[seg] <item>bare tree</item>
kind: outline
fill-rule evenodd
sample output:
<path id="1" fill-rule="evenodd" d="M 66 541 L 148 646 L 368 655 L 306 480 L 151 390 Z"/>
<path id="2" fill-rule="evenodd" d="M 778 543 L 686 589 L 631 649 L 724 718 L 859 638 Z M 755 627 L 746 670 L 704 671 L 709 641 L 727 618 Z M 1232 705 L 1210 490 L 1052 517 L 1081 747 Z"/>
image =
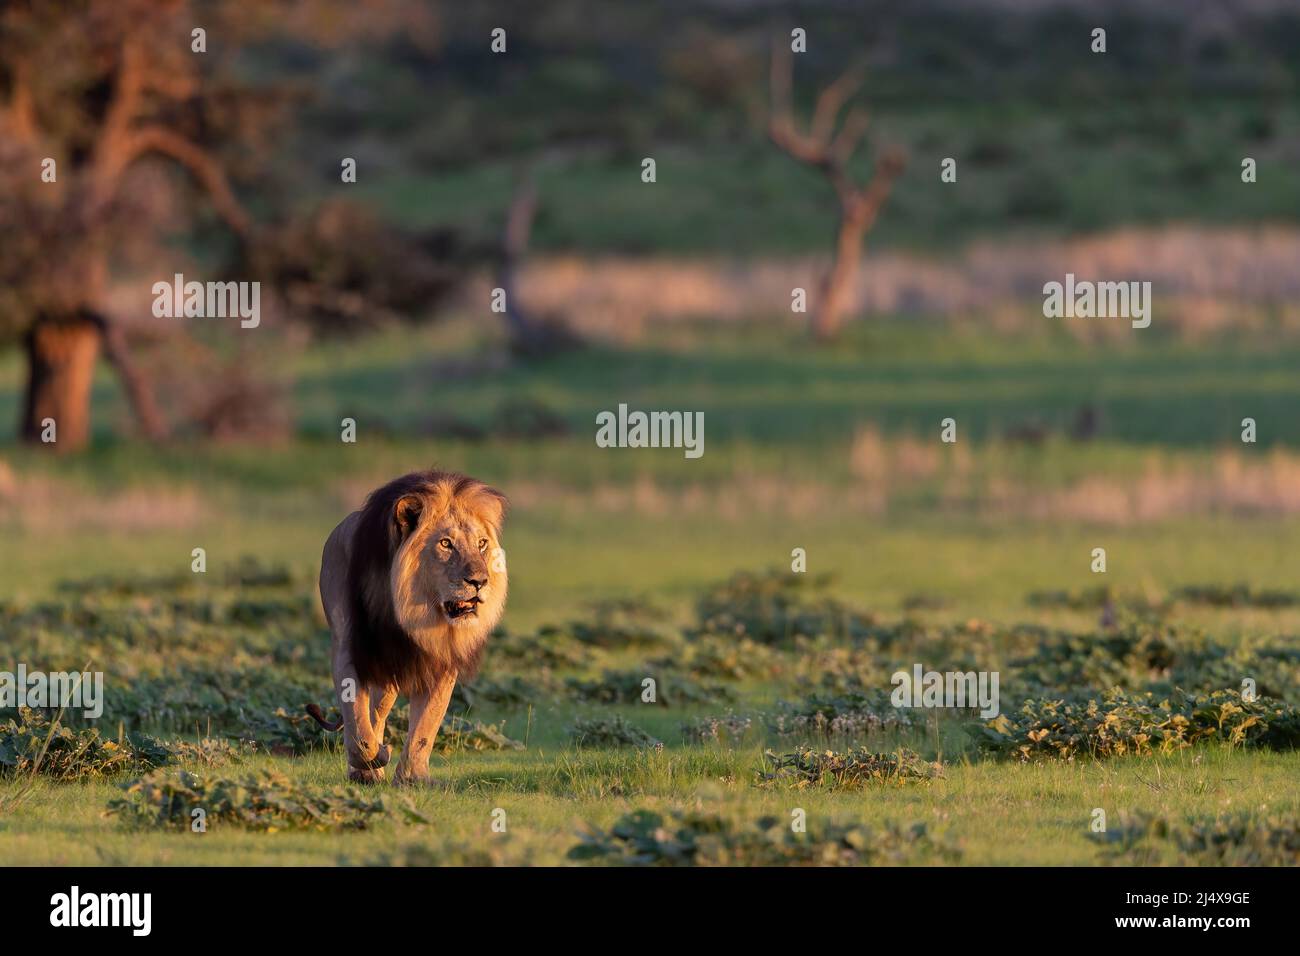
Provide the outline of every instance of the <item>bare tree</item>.
<path id="1" fill-rule="evenodd" d="M 519 270 L 528 253 L 532 227 L 539 204 L 535 175 L 531 167 L 523 166 L 516 172 L 516 184 L 506 215 L 497 257 L 497 284 L 505 293 L 506 318 L 513 350 L 520 355 L 535 357 L 578 345 L 577 336 L 555 315 L 537 315 L 520 301 L 517 279 Z"/>
<path id="2" fill-rule="evenodd" d="M 5 237 L 0 262 L 0 337 L 24 342 L 29 378 L 18 432 L 27 441 L 39 441 L 45 418 L 57 422 L 57 449 L 74 450 L 89 438 L 91 384 L 97 357 L 103 352 L 123 380 L 129 402 L 145 435 L 156 439 L 167 431 L 149 384 L 130 359 L 125 338 L 104 306 L 117 251 L 160 226 L 171 228 L 197 220 L 202 206 L 216 213 L 243 254 L 272 240 L 241 202 L 228 174 L 242 163 L 246 168 L 289 100 L 289 90 L 256 84 L 233 62 L 240 49 L 282 31 L 327 45 L 411 31 L 435 32 L 429 8 L 347 0 L 299 0 L 293 4 L 263 6 L 227 0 L 67 0 L 58 4 L 18 0 L 0 5 L 0 234 Z M 184 172 L 196 187 L 167 223 L 142 222 L 132 171 L 149 160 Z M 197 27 L 212 42 L 212 52 L 195 50 Z"/>
<path id="3" fill-rule="evenodd" d="M 123 335 L 103 309 L 111 256 L 131 216 L 122 202 L 123 184 L 134 164 L 152 156 L 175 164 L 189 174 L 219 215 L 242 238 L 251 226 L 213 152 L 195 134 L 205 119 L 194 56 L 190 55 L 185 4 L 170 0 L 152 4 L 129 0 L 117 5 L 84 2 L 65 7 L 13 4 L 4 12 L 0 52 L 0 137 L 5 138 L 6 168 L 0 217 L 6 231 L 19 236 L 0 274 L 9 291 L 3 323 L 21 331 L 29 366 L 20 435 L 28 441 L 39 441 L 45 418 L 57 422 L 59 448 L 69 451 L 85 444 L 89 434 L 89 399 L 93 369 L 101 348 L 123 379 L 128 398 L 145 435 L 160 438 L 166 430 L 147 383 L 131 361 Z"/>
<path id="4" fill-rule="evenodd" d="M 782 37 L 773 40 L 770 73 L 771 96 L 767 130 L 773 142 L 792 157 L 822 172 L 836 191 L 840 209 L 833 261 L 812 308 L 811 331 L 818 340 L 832 340 L 839 332 L 853 295 L 862 246 L 905 163 L 905 155 L 896 147 L 887 148 L 876 163 L 873 175 L 864 185 L 856 182 L 848 171 L 849 162 L 865 135 L 868 119 L 866 111 L 852 106 L 841 119 L 845 106 L 863 84 L 863 70 L 859 65 L 851 68 L 820 92 L 806 132 L 798 129 L 792 108 L 792 53 Z"/>

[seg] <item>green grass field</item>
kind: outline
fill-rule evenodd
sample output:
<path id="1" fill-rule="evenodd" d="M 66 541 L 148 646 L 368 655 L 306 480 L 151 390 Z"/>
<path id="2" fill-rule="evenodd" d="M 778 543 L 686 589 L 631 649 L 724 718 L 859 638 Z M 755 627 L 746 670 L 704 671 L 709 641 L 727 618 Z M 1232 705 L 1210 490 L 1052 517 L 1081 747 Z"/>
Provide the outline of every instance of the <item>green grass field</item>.
<path id="1" fill-rule="evenodd" d="M 1136 342 L 1119 350 L 1052 338 L 990 340 L 893 322 L 860 329 L 835 349 L 809 350 L 797 331 L 763 327 L 744 337 L 701 328 L 450 382 L 441 364 L 489 348 L 489 338 L 464 325 L 311 348 L 282 371 L 295 388 L 296 436 L 272 447 L 180 445 L 156 449 L 112 437 L 123 412 L 112 381 L 102 381 L 95 450 L 58 461 L 26 450 L 2 454 L 13 485 L 37 503 L 0 509 L 0 626 L 7 657 L 51 670 L 92 661 L 105 672 L 108 711 L 100 732 L 258 739 L 260 750 L 194 773 L 221 777 L 270 768 L 317 793 L 344 784 L 342 754 L 312 737 L 295 757 L 272 751 L 275 706 L 299 714 L 306 698 L 328 701 L 328 635 L 311 589 L 322 542 L 335 523 L 386 477 L 433 464 L 465 470 L 501 487 L 515 501 L 504 539 L 512 581 L 504 633 L 487 659 L 468 718 L 497 724 L 525 749 L 456 752 L 434 758 L 435 787 L 408 795 L 427 824 L 388 813 L 363 832 L 255 831 L 216 822 L 203 834 L 130 828 L 103 811 L 141 766 L 101 779 L 0 778 L 0 856 L 17 863 L 278 865 L 389 862 L 563 863 L 586 823 L 605 828 L 633 809 L 714 811 L 738 827 L 803 808 L 811 835 L 829 822 L 922 824 L 956 854 L 909 848 L 883 862 L 1001 864 L 1224 861 L 1151 836 L 1104 845 L 1087 838 L 1093 809 L 1104 808 L 1113 831 L 1135 814 L 1205 822 L 1236 814 L 1295 834 L 1300 754 L 1284 746 L 1213 739 L 1165 753 L 1018 761 L 982 749 L 975 718 L 919 713 L 913 726 L 839 738 L 777 736 L 768 719 L 815 693 L 887 692 L 893 666 L 1002 671 L 1004 715 L 1016 712 L 1032 681 L 1027 655 L 1074 634 L 1091 655 L 1082 671 L 1054 670 L 1035 689 L 1100 696 L 1111 678 L 1131 692 L 1233 689 L 1248 675 L 1293 709 L 1297 701 L 1300 615 L 1293 559 L 1300 521 L 1282 487 L 1291 475 L 1284 448 L 1297 442 L 1295 344 Z M 838 634 L 820 624 L 740 647 L 741 674 L 717 668 L 736 635 L 698 633 L 697 600 L 736 572 L 789 569 L 792 548 L 807 550 L 809 578 L 834 575 L 826 590 L 794 591 L 808 614 L 844 603 L 877 630 Z M 857 788 L 760 783 L 765 748 L 786 753 L 805 743 L 823 749 L 911 750 L 945 765 L 942 779 L 873 782 Z M 704 410 L 707 452 L 695 462 L 674 451 L 596 449 L 594 413 L 622 401 L 635 407 Z M 577 748 L 567 731 L 576 719 L 621 715 L 665 746 Z M 522 398 L 560 418 L 569 435 L 527 439 L 495 431 L 502 404 Z M 609 673 L 658 675 L 670 706 L 593 699 Z M 740 739 L 686 743 L 682 722 L 731 712 L 753 718 Z M 222 571 L 245 555 L 292 572 L 283 587 L 226 586 Z M 107 574 L 133 581 L 179 575 L 183 580 L 124 594 L 58 586 Z M 483 441 L 440 438 L 430 421 L 438 403 L 489 433 Z M 630 632 L 601 619 L 593 603 L 621 599 L 650 602 Z M 1083 402 L 1100 408 L 1104 427 L 1093 442 L 1070 441 L 1064 430 Z M 1252 593 L 1227 604 L 1174 593 L 1182 586 L 1244 584 Z M 20 375 L 11 357 L 0 368 L 0 422 L 14 419 Z M 1122 620 L 1109 632 L 1086 591 L 1109 586 Z M 1030 419 L 1047 427 L 1043 444 L 1005 441 L 999 436 Z M 939 419 L 958 419 L 958 446 L 939 446 Z M 1260 421 L 1260 445 L 1239 443 L 1241 417 Z M 358 419 L 357 445 L 337 441 L 338 419 Z M 209 575 L 189 575 L 192 548 L 207 549 Z M 1107 574 L 1089 572 L 1092 548 L 1107 548 Z M 1157 491 L 1179 481 L 1195 489 L 1166 503 Z M 1041 591 L 1066 591 L 1080 600 L 1028 603 Z M 220 694 L 197 689 L 205 672 L 219 674 Z M 516 677 L 529 685 L 513 700 L 501 688 Z M 1174 662 L 1142 657 L 1153 640 Z M 1109 494 L 1117 503 L 1098 515 L 1091 502 Z M 496 808 L 506 811 L 506 833 L 491 829 Z"/>
<path id="2" fill-rule="evenodd" d="M 1137 222 L 1244 224 L 1284 220 L 1299 198 L 1294 178 L 1270 175 L 1243 191 L 1240 179 L 1241 156 L 1252 155 L 1261 164 L 1285 164 L 1294 154 L 1300 119 L 1292 108 L 1218 96 L 1192 103 L 1177 100 L 1045 110 L 1038 103 L 998 101 L 995 106 L 873 106 L 873 143 L 906 145 L 911 160 L 870 239 L 872 247 L 948 252 L 989 234 L 1086 234 Z M 835 199 L 825 180 L 757 137 L 667 138 L 643 136 L 622 151 L 601 150 L 541 169 L 537 184 L 544 203 L 536 228 L 537 250 L 610 254 L 710 253 L 733 256 L 823 253 L 828 246 Z M 477 235 L 502 215 L 514 186 L 512 165 L 488 160 L 472 166 L 438 165 L 413 159 L 362 187 L 362 194 L 396 218 L 420 226 L 455 226 Z M 946 156 L 959 162 L 958 186 L 935 189 L 933 183 Z M 647 188 L 639 180 L 640 160 L 656 158 L 657 184 Z M 873 153 L 868 147 L 856 160 L 864 180 L 869 172 Z"/>

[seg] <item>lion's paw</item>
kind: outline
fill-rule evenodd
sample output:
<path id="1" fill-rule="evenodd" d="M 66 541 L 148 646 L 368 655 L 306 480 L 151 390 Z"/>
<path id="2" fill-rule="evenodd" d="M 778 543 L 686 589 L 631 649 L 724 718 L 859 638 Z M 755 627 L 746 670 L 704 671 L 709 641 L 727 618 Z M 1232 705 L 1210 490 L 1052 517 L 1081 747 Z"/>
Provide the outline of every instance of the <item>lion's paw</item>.
<path id="1" fill-rule="evenodd" d="M 378 748 L 375 757 L 366 759 L 362 752 L 356 749 L 348 750 L 348 763 L 350 767 L 361 769 L 376 770 L 386 767 L 391 758 L 391 746 L 384 744 Z"/>
<path id="2" fill-rule="evenodd" d="M 372 769 L 349 767 L 348 772 L 348 780 L 352 782 L 366 784 L 375 784 L 383 782 L 385 778 L 385 770 L 381 767 L 376 769 Z"/>

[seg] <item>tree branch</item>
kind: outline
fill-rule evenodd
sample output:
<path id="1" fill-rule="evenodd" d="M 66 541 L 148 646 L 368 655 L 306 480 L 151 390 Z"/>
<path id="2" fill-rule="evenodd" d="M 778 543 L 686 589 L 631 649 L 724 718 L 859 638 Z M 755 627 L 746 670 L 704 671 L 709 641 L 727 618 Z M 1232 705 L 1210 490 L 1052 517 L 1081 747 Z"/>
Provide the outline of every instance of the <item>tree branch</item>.
<path id="1" fill-rule="evenodd" d="M 818 95 L 808 134 L 798 130 L 792 107 L 792 57 L 782 38 L 776 37 L 772 44 L 770 81 L 771 99 L 769 134 L 774 143 L 794 158 L 821 170 L 836 191 L 847 220 L 863 222 L 872 220 L 901 170 L 904 160 L 901 151 L 890 149 L 882 159 L 871 181 L 864 185 L 857 184 L 849 174 L 848 163 L 864 137 L 869 122 L 866 110 L 851 108 L 841 122 L 840 115 L 845 105 L 862 84 L 864 67 L 859 63 L 846 71 Z"/>
<path id="2" fill-rule="evenodd" d="M 835 81 L 823 90 L 817 100 L 810 128 L 811 137 L 820 142 L 829 142 L 832 135 L 837 117 L 844 104 L 860 89 L 863 79 L 864 68 L 860 64 L 849 68 Z"/>
<path id="3" fill-rule="evenodd" d="M 834 136 L 828 149 L 835 162 L 841 165 L 846 165 L 853 152 L 856 150 L 865 134 L 869 121 L 869 116 L 865 110 L 854 108 L 849 113 L 840 129 Z"/>
<path id="4" fill-rule="evenodd" d="M 158 441 L 165 439 L 168 433 L 168 428 L 157 406 L 151 384 L 132 360 L 126 338 L 121 327 L 102 313 L 88 311 L 87 316 L 99 329 L 102 339 L 105 356 L 121 378 L 130 405 L 141 428 L 148 439 Z"/>
<path id="5" fill-rule="evenodd" d="M 869 230 L 884 203 L 891 191 L 894 183 L 905 167 L 907 159 L 901 149 L 892 148 L 887 150 L 878 163 L 871 179 L 859 192 L 849 213 L 865 231 Z"/>
<path id="6" fill-rule="evenodd" d="M 769 136 L 776 145 L 795 158 L 810 165 L 821 167 L 825 165 L 827 158 L 826 144 L 799 133 L 793 115 L 792 101 L 791 56 L 781 40 L 777 38 L 772 47 L 770 80 L 771 86 L 771 105 L 768 127 Z"/>
<path id="7" fill-rule="evenodd" d="M 15 60 L 12 66 L 10 98 L 6 109 L 9 119 L 11 134 L 17 139 L 28 142 L 36 138 L 37 130 L 34 101 L 31 90 L 30 75 L 30 62 L 25 56 Z"/>
<path id="8" fill-rule="evenodd" d="M 125 167 L 148 153 L 155 153 L 171 158 L 184 167 L 209 196 L 214 208 L 231 229 L 242 239 L 247 239 L 252 233 L 252 219 L 239 201 L 218 161 L 202 147 L 174 131 L 161 126 L 147 126 L 133 130 L 124 147 Z"/>

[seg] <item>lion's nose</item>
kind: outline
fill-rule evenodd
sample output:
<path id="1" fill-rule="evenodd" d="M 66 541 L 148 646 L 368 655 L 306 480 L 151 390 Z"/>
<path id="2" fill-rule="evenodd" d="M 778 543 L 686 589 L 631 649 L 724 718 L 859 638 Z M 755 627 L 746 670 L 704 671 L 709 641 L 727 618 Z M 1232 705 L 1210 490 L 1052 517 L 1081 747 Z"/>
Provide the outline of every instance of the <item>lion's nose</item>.
<path id="1" fill-rule="evenodd" d="M 477 590 L 481 589 L 487 582 L 487 576 L 485 571 L 480 572 L 470 572 L 463 578 L 464 582 L 472 586 Z"/>

